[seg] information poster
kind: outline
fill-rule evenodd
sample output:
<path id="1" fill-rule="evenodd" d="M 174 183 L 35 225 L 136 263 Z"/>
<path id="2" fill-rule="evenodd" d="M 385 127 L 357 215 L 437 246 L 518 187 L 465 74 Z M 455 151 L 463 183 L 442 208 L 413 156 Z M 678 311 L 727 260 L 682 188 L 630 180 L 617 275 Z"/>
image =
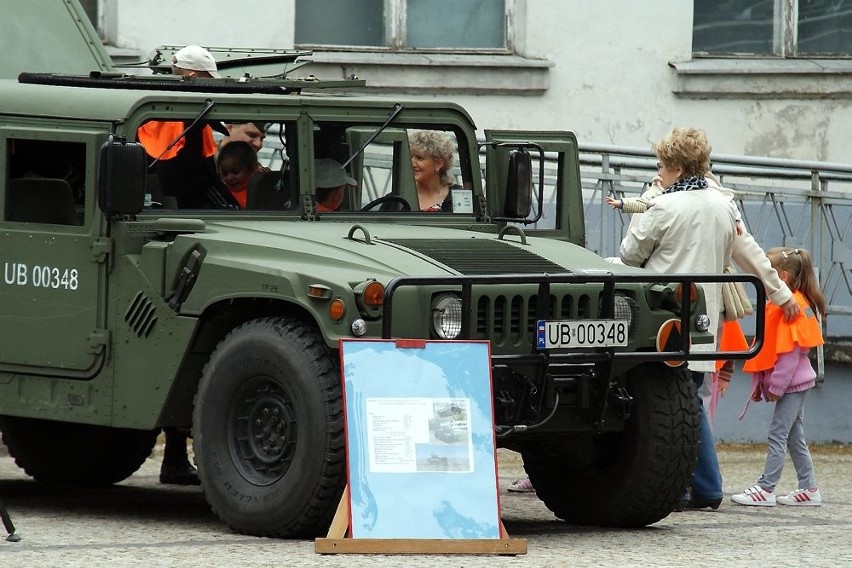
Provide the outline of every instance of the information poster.
<path id="1" fill-rule="evenodd" d="M 345 406 L 352 537 L 358 538 L 476 539 L 500 538 L 500 525 L 491 386 L 489 343 L 485 342 L 422 342 L 416 347 L 401 347 L 395 341 L 343 340 L 341 346 Z"/>

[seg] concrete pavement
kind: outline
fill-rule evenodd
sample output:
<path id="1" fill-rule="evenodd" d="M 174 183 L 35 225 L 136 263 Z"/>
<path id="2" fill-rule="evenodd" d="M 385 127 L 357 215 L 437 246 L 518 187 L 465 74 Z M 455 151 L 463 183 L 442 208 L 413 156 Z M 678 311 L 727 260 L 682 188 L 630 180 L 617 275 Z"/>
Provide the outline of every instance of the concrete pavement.
<path id="1" fill-rule="evenodd" d="M 749 508 L 730 503 L 729 495 L 755 483 L 765 459 L 763 446 L 722 446 L 720 456 L 727 496 L 720 510 L 676 513 L 650 527 L 630 531 L 569 526 L 553 517 L 534 495 L 505 493 L 505 487 L 524 472 L 517 454 L 499 451 L 502 516 L 511 537 L 528 539 L 528 555 L 513 557 L 464 556 L 318 556 L 311 540 L 283 541 L 232 534 L 212 515 L 199 488 L 166 487 L 158 484 L 159 454 L 146 461 L 141 470 L 120 485 L 98 491 L 43 486 L 28 479 L 0 449 L 0 497 L 6 503 L 22 539 L 18 544 L 0 540 L 0 566 L 38 567 L 209 566 L 227 567 L 288 565 L 313 566 L 420 566 L 434 568 L 435 564 L 464 567 L 621 566 L 774 566 L 840 566 L 852 564 L 852 448 L 839 445 L 814 448 L 814 460 L 825 503 L 818 508 Z M 778 491 L 792 490 L 796 479 L 789 460 Z"/>

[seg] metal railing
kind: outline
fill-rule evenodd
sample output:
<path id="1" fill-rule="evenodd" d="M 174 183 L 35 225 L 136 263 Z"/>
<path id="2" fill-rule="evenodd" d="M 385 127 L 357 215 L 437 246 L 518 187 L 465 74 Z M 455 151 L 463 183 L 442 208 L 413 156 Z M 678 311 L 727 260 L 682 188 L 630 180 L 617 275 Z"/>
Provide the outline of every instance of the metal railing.
<path id="1" fill-rule="evenodd" d="M 834 337 L 849 338 L 852 334 L 852 220 L 852 165 L 847 164 L 713 154 L 711 158 L 713 171 L 725 186 L 734 189 L 746 225 L 762 247 L 785 246 L 805 248 L 811 253 L 827 305 L 826 333 Z M 581 176 L 585 200 L 586 246 L 603 256 L 615 256 L 629 221 L 629 215 L 613 210 L 603 201 L 608 194 L 617 197 L 638 195 L 645 190 L 656 172 L 656 159 L 651 150 L 607 145 L 580 144 Z"/>

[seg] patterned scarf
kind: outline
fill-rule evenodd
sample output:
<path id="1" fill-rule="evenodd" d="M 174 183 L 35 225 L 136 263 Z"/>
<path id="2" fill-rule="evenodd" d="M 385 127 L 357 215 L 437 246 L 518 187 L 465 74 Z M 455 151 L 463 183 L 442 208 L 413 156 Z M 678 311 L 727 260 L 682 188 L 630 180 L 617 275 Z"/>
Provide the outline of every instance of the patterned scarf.
<path id="1" fill-rule="evenodd" d="M 704 189 L 708 187 L 708 183 L 704 176 L 692 176 L 694 177 L 685 178 L 678 181 L 664 191 L 663 193 L 669 193 L 681 191 L 688 191 L 700 189 Z"/>

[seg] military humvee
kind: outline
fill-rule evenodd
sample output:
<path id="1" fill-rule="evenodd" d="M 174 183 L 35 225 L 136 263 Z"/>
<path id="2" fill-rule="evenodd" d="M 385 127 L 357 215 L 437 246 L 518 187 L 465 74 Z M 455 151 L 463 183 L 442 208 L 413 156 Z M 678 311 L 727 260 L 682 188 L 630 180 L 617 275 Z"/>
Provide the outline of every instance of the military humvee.
<path id="1" fill-rule="evenodd" d="M 540 499 L 559 517 L 571 523 L 639 527 L 668 516 L 688 482 L 696 455 L 698 428 L 696 393 L 683 363 L 693 345 L 711 342 L 703 297 L 695 283 L 722 280 L 716 277 L 663 276 L 609 263 L 584 248 L 584 220 L 576 138 L 571 132 L 487 132 L 480 144 L 472 118 L 456 104 L 381 99 L 328 91 L 327 84 L 278 76 L 260 78 L 232 60 L 220 79 L 190 80 L 163 74 L 127 75 L 114 68 L 76 1 L 15 10 L 4 22 L 4 40 L 19 46 L 4 59 L 0 89 L 0 237 L 4 278 L 0 290 L 0 430 L 18 465 L 39 482 L 108 485 L 130 477 L 150 454 L 161 427 L 190 428 L 204 495 L 217 515 L 236 532 L 285 537 L 321 534 L 327 529 L 346 482 L 338 342 L 344 338 L 478 339 L 491 341 L 496 441 L 520 453 Z M 137 128 L 151 121 L 180 121 L 190 127 L 259 120 L 271 125 L 264 152 L 272 170 L 252 178 L 245 209 L 181 209 L 158 186 L 156 167 L 137 141 Z M 458 151 L 453 213 L 419 212 L 408 142 L 411 130 L 435 130 L 451 137 Z M 343 161 L 359 185 L 347 192 L 340 211 L 320 214 L 314 209 L 315 158 Z M 35 28 L 50 31 L 62 54 L 22 49 Z M 295 68 L 299 54 L 269 53 L 262 63 Z M 555 189 L 552 207 L 543 217 L 545 176 Z M 658 346 L 657 336 L 675 326 L 669 341 Z M 557 167 L 544 173 L 545 152 Z M 713 359 L 713 352 L 688 357 Z"/>

